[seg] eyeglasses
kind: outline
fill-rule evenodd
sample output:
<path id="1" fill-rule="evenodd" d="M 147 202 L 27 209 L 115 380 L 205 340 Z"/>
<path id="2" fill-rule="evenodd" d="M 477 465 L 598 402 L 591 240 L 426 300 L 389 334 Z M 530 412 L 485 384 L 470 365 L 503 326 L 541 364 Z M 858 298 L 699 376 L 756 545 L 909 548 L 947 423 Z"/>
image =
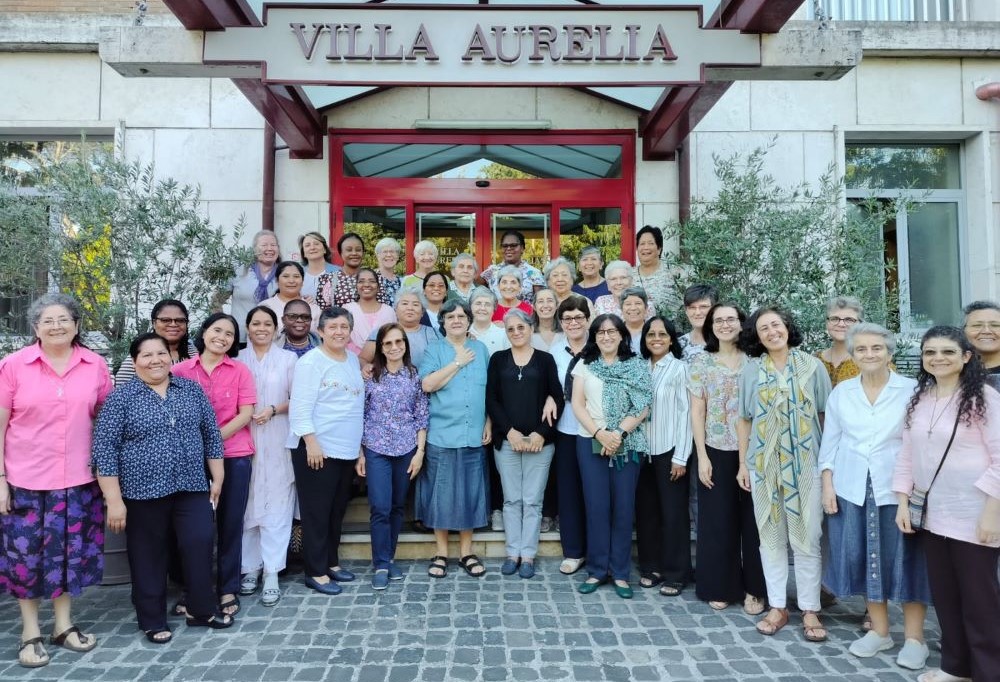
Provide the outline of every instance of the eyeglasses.
<path id="1" fill-rule="evenodd" d="M 966 325 L 966 329 L 967 329 L 973 332 L 981 332 L 987 329 L 995 332 L 1000 330 L 1000 322 L 993 321 L 995 322 L 979 322 Z"/>
<path id="2" fill-rule="evenodd" d="M 182 326 L 188 324 L 188 318 L 181 318 L 159 317 L 155 317 L 155 321 L 166 326 Z"/>
<path id="3" fill-rule="evenodd" d="M 826 318 L 827 322 L 834 325 L 838 325 L 842 324 L 847 325 L 851 325 L 855 324 L 859 322 L 859 318 L 850 317 L 846 317 L 830 316 Z"/>
<path id="4" fill-rule="evenodd" d="M 586 322 L 587 317 L 583 315 L 569 315 L 561 318 L 562 324 L 580 324 Z"/>
<path id="5" fill-rule="evenodd" d="M 500 248 L 505 250 L 517 248 L 521 246 L 519 242 L 513 243 L 501 243 Z"/>
<path id="6" fill-rule="evenodd" d="M 69 326 L 73 323 L 73 319 L 68 317 L 61 317 L 55 319 L 49 318 L 41 320 L 38 324 L 39 327 L 44 327 L 48 328 L 53 327 L 60 327 Z"/>
<path id="7" fill-rule="evenodd" d="M 595 332 L 595 337 L 598 338 L 602 337 L 602 336 L 610 338 L 616 337 L 621 335 L 617 329 L 600 329 Z"/>
<path id="8" fill-rule="evenodd" d="M 304 314 L 297 314 L 287 313 L 282 316 L 287 320 L 292 321 L 306 322 L 311 321 L 312 315 L 308 313 Z"/>
<path id="9" fill-rule="evenodd" d="M 730 326 L 739 324 L 739 317 L 727 317 L 725 318 L 715 318 L 713 321 L 713 326 Z"/>

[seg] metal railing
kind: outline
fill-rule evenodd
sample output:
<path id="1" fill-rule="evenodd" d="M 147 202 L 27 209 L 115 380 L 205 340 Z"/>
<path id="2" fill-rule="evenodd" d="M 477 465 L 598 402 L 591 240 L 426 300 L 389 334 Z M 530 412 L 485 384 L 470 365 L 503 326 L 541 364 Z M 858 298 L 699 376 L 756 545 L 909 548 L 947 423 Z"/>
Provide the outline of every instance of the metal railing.
<path id="1" fill-rule="evenodd" d="M 826 19 L 837 21 L 931 21 L 946 22 L 967 21 L 969 17 L 969 8 L 970 0 L 806 0 L 805 5 L 808 20 L 817 20 L 820 9 Z"/>

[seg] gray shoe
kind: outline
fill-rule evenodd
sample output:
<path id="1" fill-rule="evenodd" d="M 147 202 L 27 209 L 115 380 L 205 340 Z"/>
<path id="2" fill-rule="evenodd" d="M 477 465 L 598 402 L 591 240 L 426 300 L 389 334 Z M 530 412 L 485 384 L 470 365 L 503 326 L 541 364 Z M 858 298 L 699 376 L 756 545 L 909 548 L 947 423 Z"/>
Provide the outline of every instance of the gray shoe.
<path id="1" fill-rule="evenodd" d="M 491 523 L 490 523 L 492 531 L 501 532 L 504 530 L 503 514 L 501 510 L 494 510 L 491 515 Z"/>
<path id="2" fill-rule="evenodd" d="M 260 571 L 253 571 L 243 575 L 240 584 L 239 594 L 243 596 L 253 595 L 256 591 L 258 587 L 260 575 Z"/>
<path id="3" fill-rule="evenodd" d="M 545 533 L 550 532 L 554 530 L 554 523 L 552 518 L 548 517 L 542 517 L 540 524 L 540 532 Z"/>
<path id="4" fill-rule="evenodd" d="M 913 639 L 907 638 L 897 657 L 896 661 L 898 666 L 914 670 L 918 670 L 924 668 L 929 654 L 929 650 L 926 644 Z"/>
<path id="5" fill-rule="evenodd" d="M 882 637 L 874 631 L 869 631 L 862 637 L 854 641 L 849 648 L 849 652 L 854 655 L 861 658 L 869 658 L 874 656 L 880 652 L 885 651 L 894 647 L 894 643 L 891 636 Z"/>
<path id="6" fill-rule="evenodd" d="M 261 602 L 262 606 L 270 607 L 274 606 L 281 600 L 281 591 L 279 587 L 277 574 L 267 574 L 263 576 L 263 586 Z"/>

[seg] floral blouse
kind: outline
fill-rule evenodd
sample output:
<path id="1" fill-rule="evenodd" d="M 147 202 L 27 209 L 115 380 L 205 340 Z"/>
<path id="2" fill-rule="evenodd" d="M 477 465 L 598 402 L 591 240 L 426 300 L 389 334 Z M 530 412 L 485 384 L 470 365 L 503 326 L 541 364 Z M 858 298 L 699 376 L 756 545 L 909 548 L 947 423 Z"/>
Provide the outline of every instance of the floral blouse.
<path id="1" fill-rule="evenodd" d="M 653 308 L 660 314 L 665 314 L 669 317 L 673 317 L 681 302 L 674 285 L 667 266 L 662 261 L 655 272 L 649 275 L 642 275 L 638 262 L 633 269 L 634 274 L 633 285 L 644 289 Z"/>
<path id="2" fill-rule="evenodd" d="M 743 355 L 739 366 L 733 371 L 718 361 L 715 353 L 703 352 L 694 356 L 690 361 L 689 380 L 689 389 L 693 397 L 705 399 L 706 403 L 706 422 L 705 427 L 706 445 L 719 450 L 730 451 L 738 450 L 736 426 L 739 415 L 739 379 L 747 358 Z"/>
<path id="3" fill-rule="evenodd" d="M 421 388 L 421 378 L 416 370 L 410 372 L 404 367 L 396 375 L 386 370 L 377 382 L 372 378 L 365 379 L 365 401 L 363 446 L 388 457 L 401 456 L 413 451 L 417 444 L 417 431 L 427 430 L 429 419 L 429 397 Z"/>
<path id="4" fill-rule="evenodd" d="M 317 284 L 316 302 L 321 310 L 333 306 L 342 306 L 358 300 L 357 283 L 357 275 L 348 275 L 342 271 L 335 273 L 324 273 L 319 276 Z"/>

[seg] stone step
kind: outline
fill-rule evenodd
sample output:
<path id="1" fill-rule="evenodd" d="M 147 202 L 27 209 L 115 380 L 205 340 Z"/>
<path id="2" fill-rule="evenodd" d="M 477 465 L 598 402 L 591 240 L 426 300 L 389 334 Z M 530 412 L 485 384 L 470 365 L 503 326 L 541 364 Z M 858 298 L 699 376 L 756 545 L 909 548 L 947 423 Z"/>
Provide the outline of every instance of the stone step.
<path id="1" fill-rule="evenodd" d="M 436 554 L 436 545 L 433 533 L 418 533 L 405 530 L 400 534 L 395 555 L 397 559 L 428 560 Z M 358 560 L 371 559 L 370 537 L 366 522 L 362 528 L 356 524 L 346 524 L 341 537 L 340 558 Z M 474 533 L 472 551 L 480 557 L 501 558 L 505 556 L 505 536 L 503 532 L 482 531 Z M 558 531 L 541 533 L 538 550 L 538 556 L 549 557 L 562 557 L 562 552 Z M 451 533 L 449 544 L 449 556 L 453 558 L 458 557 L 459 546 L 458 533 Z"/>

